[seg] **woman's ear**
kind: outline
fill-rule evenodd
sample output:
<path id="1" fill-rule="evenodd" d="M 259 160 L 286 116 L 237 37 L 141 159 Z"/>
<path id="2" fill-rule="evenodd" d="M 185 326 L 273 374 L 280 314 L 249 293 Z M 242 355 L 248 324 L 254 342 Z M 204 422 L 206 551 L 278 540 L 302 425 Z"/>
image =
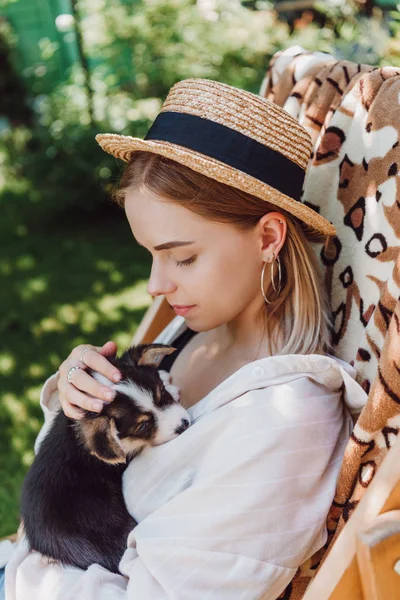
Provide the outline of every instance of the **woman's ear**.
<path id="1" fill-rule="evenodd" d="M 275 212 L 271 212 L 264 215 L 260 220 L 258 224 L 258 234 L 261 245 L 261 250 L 263 254 L 267 252 L 266 258 L 272 258 L 273 251 L 277 257 L 281 248 L 284 243 L 286 236 L 286 224 L 282 214 Z"/>
<path id="2" fill-rule="evenodd" d="M 81 440 L 91 454 L 103 461 L 111 464 L 126 463 L 126 455 L 122 447 L 119 439 L 115 421 L 113 418 L 102 415 L 95 418 L 85 418 L 75 422 L 75 428 L 78 430 Z"/>

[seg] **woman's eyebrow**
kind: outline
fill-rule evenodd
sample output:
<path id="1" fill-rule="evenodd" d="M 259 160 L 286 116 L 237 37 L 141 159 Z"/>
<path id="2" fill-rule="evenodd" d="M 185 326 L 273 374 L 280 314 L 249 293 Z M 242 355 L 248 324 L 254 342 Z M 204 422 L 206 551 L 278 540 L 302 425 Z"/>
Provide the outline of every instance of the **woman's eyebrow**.
<path id="1" fill-rule="evenodd" d="M 195 242 L 193 241 L 172 241 L 154 247 L 154 250 L 158 251 L 166 249 L 170 249 L 175 247 L 179 247 L 194 244 Z"/>

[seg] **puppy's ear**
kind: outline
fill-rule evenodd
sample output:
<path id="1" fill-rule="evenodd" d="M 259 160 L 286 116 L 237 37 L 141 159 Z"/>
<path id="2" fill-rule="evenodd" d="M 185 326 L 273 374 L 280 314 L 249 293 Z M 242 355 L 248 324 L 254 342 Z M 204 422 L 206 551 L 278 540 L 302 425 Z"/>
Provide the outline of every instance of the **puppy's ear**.
<path id="1" fill-rule="evenodd" d="M 75 422 L 75 427 L 78 429 L 81 440 L 92 455 L 107 463 L 116 464 L 126 462 L 126 455 L 121 445 L 114 419 L 103 415 L 95 418 L 83 419 Z"/>
<path id="2" fill-rule="evenodd" d="M 176 348 L 174 347 L 161 344 L 151 344 L 149 345 L 137 346 L 136 350 L 139 352 L 139 357 L 137 362 L 138 366 L 153 366 L 157 367 L 159 363 L 160 363 L 164 356 L 168 355 L 176 351 Z"/>

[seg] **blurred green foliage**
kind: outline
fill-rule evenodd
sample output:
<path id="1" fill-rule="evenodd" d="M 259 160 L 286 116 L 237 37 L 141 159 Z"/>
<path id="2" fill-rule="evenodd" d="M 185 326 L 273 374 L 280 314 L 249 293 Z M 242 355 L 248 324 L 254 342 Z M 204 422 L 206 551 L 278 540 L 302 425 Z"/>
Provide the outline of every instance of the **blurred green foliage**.
<path id="1" fill-rule="evenodd" d="M 196 77 L 216 79 L 257 93 L 270 58 L 277 50 L 296 44 L 304 47 L 333 53 L 337 57 L 372 64 L 400 64 L 398 48 L 400 41 L 398 25 L 400 12 L 377 13 L 375 18 L 368 18 L 360 14 L 355 3 L 342 0 L 332 0 L 314 3 L 327 18 L 323 28 L 312 22 L 305 27 L 298 26 L 291 34 L 287 23 L 279 20 L 271 2 L 255 2 L 251 11 L 238 0 L 138 0 L 131 2 L 120 0 L 78 0 L 75 21 L 79 23 L 87 65 L 76 62 L 66 74 L 64 81 L 49 94 L 39 93 L 40 74 L 32 85 L 25 101 L 34 114 L 33 124 L 0 128 L 0 181 L 16 177 L 27 180 L 28 191 L 26 201 L 45 211 L 59 210 L 75 207 L 96 211 L 100 202 L 105 202 L 121 171 L 121 165 L 101 151 L 94 140 L 96 132 L 114 132 L 143 137 L 159 110 L 171 86 L 182 78 Z M 52 73 L 44 67 L 60 49 L 43 44 L 43 64 L 36 66 L 36 72 Z"/>
<path id="2" fill-rule="evenodd" d="M 94 118 L 91 123 L 84 69 L 76 63 L 65 80 L 50 94 L 37 94 L 27 99 L 35 114 L 34 126 L 28 128 L 21 126 L 0 131 L 0 152 L 3 156 L 0 172 L 3 181 L 15 177 L 26 180 L 28 189 L 26 202 L 35 204 L 36 210 L 57 211 L 75 207 L 97 210 L 100 201 L 107 201 L 111 187 L 118 178 L 121 168 L 115 159 L 104 154 L 93 139 L 96 132 L 119 132 L 142 137 L 157 114 L 170 87 L 178 80 L 189 77 L 209 77 L 257 91 L 270 56 L 281 47 L 286 38 L 284 24 L 279 24 L 270 10 L 256 13 L 242 7 L 239 2 L 224 0 L 218 2 L 220 17 L 217 21 L 206 18 L 192 0 L 151 0 L 127 4 L 119 0 L 81 0 L 78 4 L 82 34 L 89 62 Z"/>
<path id="3" fill-rule="evenodd" d="M 0 337 L 0 536 L 16 530 L 18 521 L 18 497 L 22 479 L 33 457 L 33 442 L 43 419 L 38 401 L 41 385 L 76 344 L 84 342 L 99 344 L 114 338 L 121 348 L 128 343 L 150 300 L 145 287 L 151 261 L 133 241 L 123 214 L 110 204 L 109 196 L 123 169 L 117 160 L 102 151 L 93 138 L 98 132 L 111 132 L 143 137 L 158 112 L 171 86 L 182 78 L 199 77 L 214 79 L 257 93 L 271 56 L 278 50 L 297 44 L 307 49 L 329 52 L 340 58 L 380 65 L 389 64 L 400 66 L 400 12 L 375 11 L 373 18 L 363 17 L 354 1 L 332 0 L 316 3 L 325 17 L 324 26 L 301 19 L 293 27 L 279 19 L 272 2 L 226 0 L 81 0 L 76 3 L 75 30 L 65 31 L 71 41 L 81 36 L 85 61 L 74 61 L 60 83 L 53 83 L 51 63 L 63 47 L 47 38 L 40 41 L 40 61 L 21 71 L 18 55 L 18 33 L 0 18 L 1 87 L 0 108 Z M 0 0 L 0 7 L 15 5 L 23 0 Z M 73 28 L 73 20 L 67 18 L 65 27 Z"/>
<path id="4" fill-rule="evenodd" d="M 107 218 L 101 213 L 84 215 L 78 210 L 71 211 L 59 219 L 50 214 L 37 220 L 23 212 L 24 188 L 14 188 L 9 204 L 2 206 L 0 224 L 0 277 L 1 281 L 0 314 L 0 536 L 10 534 L 17 529 L 20 486 L 33 457 L 33 443 L 43 421 L 43 415 L 39 405 L 40 390 L 46 378 L 55 372 L 75 345 L 87 342 L 100 346 L 109 339 L 116 341 L 121 352 L 128 344 L 151 299 L 146 292 L 146 280 L 150 266 L 149 255 L 133 242 L 128 223 L 121 211 L 108 211 Z"/>

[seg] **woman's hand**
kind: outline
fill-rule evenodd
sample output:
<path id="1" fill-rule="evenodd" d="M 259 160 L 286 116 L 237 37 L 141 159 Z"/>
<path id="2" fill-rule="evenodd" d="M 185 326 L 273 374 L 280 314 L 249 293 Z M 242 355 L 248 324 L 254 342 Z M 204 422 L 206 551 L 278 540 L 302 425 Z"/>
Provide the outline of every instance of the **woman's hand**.
<path id="1" fill-rule="evenodd" d="M 102 374 L 110 380 L 116 382 L 122 378 L 120 372 L 105 357 L 115 355 L 117 351 L 116 342 L 110 341 L 99 347 L 88 344 L 80 345 L 74 348 L 68 357 L 60 366 L 59 370 L 60 374 L 57 385 L 61 406 L 66 416 L 73 419 L 81 419 L 83 415 L 81 409 L 97 412 L 102 410 L 104 401 L 110 402 L 115 397 L 115 392 L 109 387 L 97 381 L 83 369 L 89 367 Z M 71 373 L 71 384 L 67 379 L 67 374 L 74 365 L 80 367 Z M 90 349 L 84 353 L 84 363 L 80 359 L 82 352 L 86 347 Z"/>

